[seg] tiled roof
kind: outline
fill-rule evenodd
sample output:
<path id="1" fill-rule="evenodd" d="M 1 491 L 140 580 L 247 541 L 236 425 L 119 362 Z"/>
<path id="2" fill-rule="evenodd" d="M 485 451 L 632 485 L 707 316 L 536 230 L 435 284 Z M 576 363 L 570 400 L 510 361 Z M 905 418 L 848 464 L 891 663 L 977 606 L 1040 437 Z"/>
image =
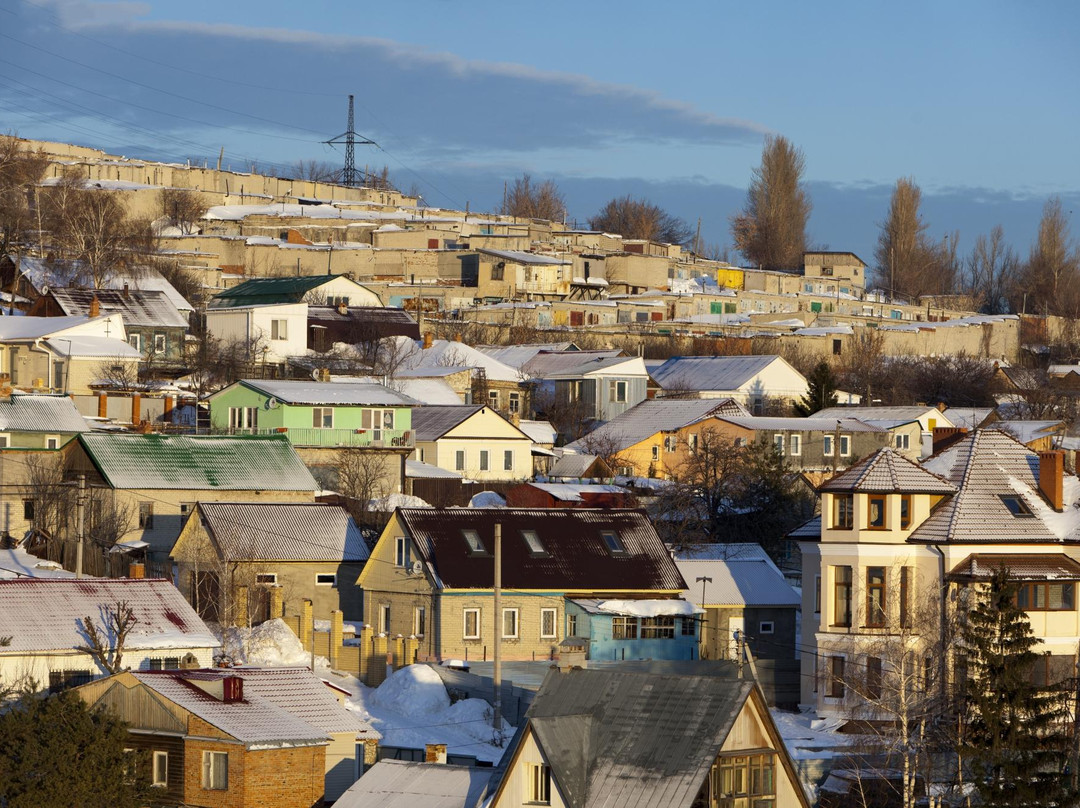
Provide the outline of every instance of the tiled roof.
<path id="1" fill-rule="evenodd" d="M 277 399 L 282 403 L 295 405 L 370 406 L 416 406 L 419 402 L 382 384 L 375 382 L 326 382 L 279 380 L 262 380 L 244 379 L 237 383 Z"/>
<path id="2" fill-rule="evenodd" d="M 342 507 L 317 503 L 242 503 L 202 502 L 197 505 L 209 534 L 222 551 L 223 557 L 233 560 L 356 562 L 366 560 L 370 553 L 359 529 Z"/>
<path id="3" fill-rule="evenodd" d="M 478 804 L 495 770 L 487 768 L 384 759 L 365 771 L 363 777 L 352 785 L 335 803 L 336 808 L 472 808 Z"/>
<path id="4" fill-rule="evenodd" d="M 61 396 L 13 393 L 9 399 L 0 399 L 0 431 L 11 432 L 39 432 L 76 433 L 90 431 L 87 423 L 69 396 Z"/>
<path id="5" fill-rule="evenodd" d="M 320 488 L 285 436 L 194 436 L 150 434 L 86 433 L 79 436 L 79 441 L 108 484 L 116 488 L 143 489 L 197 490 L 315 491 Z"/>
<path id="6" fill-rule="evenodd" d="M 956 492 L 956 486 L 932 473 L 890 448 L 883 448 L 821 485 L 818 490 L 831 492 L 951 494 Z"/>
<path id="7" fill-rule="evenodd" d="M 594 590 L 627 591 L 685 589 L 684 583 L 667 550 L 644 513 L 638 510 L 548 509 L 467 509 L 405 508 L 396 512 L 419 548 L 420 558 L 443 588 L 490 589 L 492 585 L 492 556 L 495 523 L 502 524 L 503 585 L 510 589 Z M 476 530 L 487 553 L 471 555 L 462 533 L 464 529 Z M 546 551 L 543 555 L 532 554 L 520 531 L 534 530 Z M 601 532 L 615 531 L 626 553 L 611 553 Z"/>
<path id="8" fill-rule="evenodd" d="M 86 639 L 79 630 L 79 621 L 89 616 L 97 619 L 104 610 L 124 600 L 133 608 L 137 622 L 126 640 L 129 649 L 177 649 L 218 647 L 220 643 L 171 582 L 157 579 L 39 578 L 21 578 L 0 581 L 0 636 L 12 636 L 10 646 L 0 647 L 0 655 L 13 652 L 69 650 L 84 644 Z"/>
<path id="9" fill-rule="evenodd" d="M 751 356 L 697 356 L 673 357 L 651 371 L 652 378 L 665 390 L 710 391 L 735 391 L 775 362 L 784 362 L 780 357 L 773 355 Z M 792 374 L 798 375 L 797 371 L 791 369 Z"/>
<path id="10" fill-rule="evenodd" d="M 821 533 L 821 516 L 817 515 L 790 531 L 785 537 L 789 539 L 802 540 L 816 540 L 820 539 Z"/>
<path id="11" fill-rule="evenodd" d="M 190 671 L 133 672 L 134 676 L 142 683 L 165 698 L 247 745 L 320 745 L 328 740 L 326 732 L 258 695 L 248 692 L 245 686 L 244 698 L 239 701 L 227 702 L 206 693 L 191 681 L 217 681 L 233 674 L 228 670 L 214 671 L 194 670 Z"/>
<path id="12" fill-rule="evenodd" d="M 53 288 L 50 293 L 65 315 L 88 315 L 95 297 L 99 300 L 100 314 L 121 313 L 126 326 L 188 328 L 188 321 L 163 291 L 130 289 L 126 292 L 112 289 L 99 289 Z"/>
<path id="13" fill-rule="evenodd" d="M 972 554 L 950 571 L 949 577 L 967 580 L 982 580 L 990 578 L 995 571 L 1004 568 L 1008 570 L 1012 578 L 1020 580 L 1047 580 L 1080 581 L 1080 563 L 1062 553 L 1052 554 Z"/>
<path id="14" fill-rule="evenodd" d="M 748 416 L 745 409 L 732 399 L 662 399 L 647 399 L 600 426 L 586 437 L 568 444 L 566 449 L 587 454 L 590 446 L 611 443 L 615 450 L 625 449 L 660 432 L 673 431 L 715 415 L 722 416 Z"/>
<path id="15" fill-rule="evenodd" d="M 434 441 L 484 408 L 479 405 L 447 405 L 445 406 L 431 406 L 418 408 L 412 412 L 412 423 L 416 441 Z"/>

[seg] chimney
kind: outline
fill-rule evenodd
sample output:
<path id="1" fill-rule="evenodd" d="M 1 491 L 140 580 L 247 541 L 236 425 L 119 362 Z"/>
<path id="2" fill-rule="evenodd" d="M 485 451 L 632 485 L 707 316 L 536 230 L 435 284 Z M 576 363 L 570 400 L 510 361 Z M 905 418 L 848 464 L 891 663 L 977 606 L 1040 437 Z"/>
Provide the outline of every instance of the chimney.
<path id="1" fill-rule="evenodd" d="M 425 762 L 430 763 L 447 764 L 447 748 L 446 744 L 425 744 Z"/>
<path id="2" fill-rule="evenodd" d="M 95 292 L 89 305 L 89 318 L 95 318 L 100 316 L 100 302 Z"/>
<path id="3" fill-rule="evenodd" d="M 345 316 L 348 312 L 348 308 L 346 303 L 342 302 L 337 304 L 337 311 L 340 315 Z"/>
<path id="4" fill-rule="evenodd" d="M 1064 511 L 1063 477 L 1064 473 L 1064 452 L 1060 450 L 1039 451 L 1039 491 L 1055 511 L 1060 512 Z"/>
<path id="5" fill-rule="evenodd" d="M 222 679 L 223 691 L 222 701 L 226 703 L 231 703 L 243 701 L 243 681 L 242 677 L 236 676 L 227 676 Z"/>
<path id="6" fill-rule="evenodd" d="M 123 288 L 123 295 L 125 299 L 129 299 L 129 285 L 126 283 L 124 283 Z"/>
<path id="7" fill-rule="evenodd" d="M 423 349 L 431 349 L 433 342 L 433 337 L 431 332 L 428 332 L 423 335 Z"/>

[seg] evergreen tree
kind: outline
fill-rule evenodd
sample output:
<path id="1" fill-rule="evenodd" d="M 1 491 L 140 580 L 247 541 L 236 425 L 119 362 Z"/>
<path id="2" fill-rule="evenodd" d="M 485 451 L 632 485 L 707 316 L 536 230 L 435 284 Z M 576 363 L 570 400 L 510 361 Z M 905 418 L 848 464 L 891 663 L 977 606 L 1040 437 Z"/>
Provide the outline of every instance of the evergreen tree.
<path id="1" fill-rule="evenodd" d="M 66 692 L 46 698 L 27 692 L 0 715 L 0 804 L 8 808 L 135 808 L 148 803 L 147 762 L 138 753 L 124 752 L 129 743 L 126 725 L 102 709 L 91 710 L 77 694 Z"/>
<path id="2" fill-rule="evenodd" d="M 1031 682 L 1032 668 L 1038 656 L 1033 650 L 1036 643 L 1027 615 L 1017 604 L 1017 586 L 1010 579 L 1008 569 L 999 569 L 977 596 L 977 603 L 968 613 L 960 638 L 967 659 L 966 720 L 962 751 L 971 764 L 982 805 L 992 808 L 1035 805 L 1052 806 L 1076 805 L 1066 765 L 1070 746 L 1067 701 L 1061 689 L 1039 688 Z"/>
<path id="3" fill-rule="evenodd" d="M 795 411 L 802 416 L 809 416 L 823 409 L 837 406 L 836 383 L 828 363 L 822 359 L 807 378 L 808 386 L 807 394 L 799 401 L 794 404 Z"/>

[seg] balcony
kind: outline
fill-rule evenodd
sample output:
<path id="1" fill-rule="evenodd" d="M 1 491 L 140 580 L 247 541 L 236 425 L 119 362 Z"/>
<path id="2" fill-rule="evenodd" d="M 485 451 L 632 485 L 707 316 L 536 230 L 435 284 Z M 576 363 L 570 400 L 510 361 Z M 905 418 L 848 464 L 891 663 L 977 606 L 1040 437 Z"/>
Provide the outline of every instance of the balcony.
<path id="1" fill-rule="evenodd" d="M 302 447 L 403 448 L 411 449 L 415 446 L 413 430 L 371 429 L 355 429 L 357 430 L 322 428 L 281 428 L 274 429 L 234 429 L 229 432 L 234 434 L 285 435 L 294 446 Z"/>

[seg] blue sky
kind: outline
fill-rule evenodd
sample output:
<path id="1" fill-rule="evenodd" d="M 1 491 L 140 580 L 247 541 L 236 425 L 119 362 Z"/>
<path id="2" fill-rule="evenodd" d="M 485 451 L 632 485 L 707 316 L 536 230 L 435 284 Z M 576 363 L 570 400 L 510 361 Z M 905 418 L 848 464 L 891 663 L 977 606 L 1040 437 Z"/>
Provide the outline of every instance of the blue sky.
<path id="1" fill-rule="evenodd" d="M 1067 210 L 1080 209 L 1080 163 L 1074 156 L 1080 113 L 1078 94 L 1080 9 L 1076 3 L 910 2 L 905 4 L 684 2 L 664 7 L 654 2 L 517 4 L 486 2 L 345 3 L 341 2 L 93 2 L 86 0 L 0 0 L 0 131 L 70 141 L 146 158 L 212 157 L 224 145 L 227 164 L 239 169 L 257 160 L 264 169 L 289 166 L 302 158 L 340 162 L 342 153 L 318 142 L 344 130 L 346 94 L 357 94 L 357 127 L 382 148 L 358 147 L 357 163 L 388 167 L 399 186 L 417 187 L 431 205 L 495 208 L 504 184 L 524 172 L 555 179 L 566 194 L 570 217 L 584 220 L 614 194 L 644 195 L 693 223 L 701 216 L 704 239 L 723 245 L 767 132 L 783 134 L 804 150 L 814 210 L 809 233 L 814 244 L 855 251 L 869 261 L 891 186 L 900 176 L 912 176 L 925 190 L 924 214 L 934 235 L 960 230 L 962 250 L 998 222 L 1025 255 L 1047 195 L 1060 194 Z"/>

